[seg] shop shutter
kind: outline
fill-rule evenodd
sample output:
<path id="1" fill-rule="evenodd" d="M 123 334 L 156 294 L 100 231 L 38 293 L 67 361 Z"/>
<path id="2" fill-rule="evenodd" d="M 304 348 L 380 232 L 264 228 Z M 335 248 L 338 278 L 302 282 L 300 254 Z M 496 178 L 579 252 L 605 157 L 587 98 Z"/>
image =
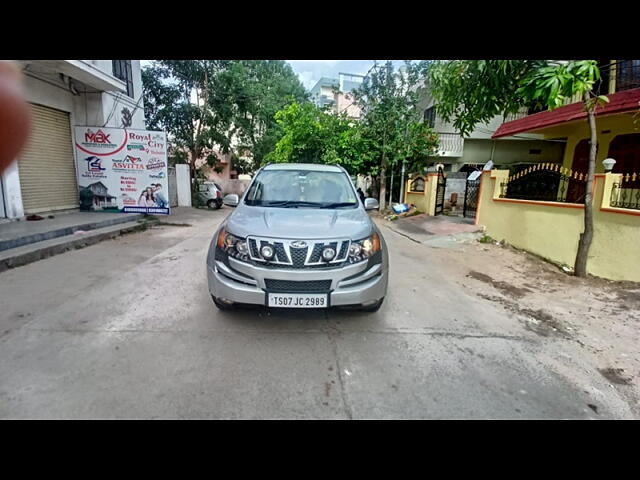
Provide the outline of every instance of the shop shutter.
<path id="1" fill-rule="evenodd" d="M 32 131 L 26 147 L 19 159 L 19 172 L 24 210 L 26 214 L 56 210 L 77 208 L 79 203 L 69 114 L 65 112 L 43 106 L 32 104 Z"/>

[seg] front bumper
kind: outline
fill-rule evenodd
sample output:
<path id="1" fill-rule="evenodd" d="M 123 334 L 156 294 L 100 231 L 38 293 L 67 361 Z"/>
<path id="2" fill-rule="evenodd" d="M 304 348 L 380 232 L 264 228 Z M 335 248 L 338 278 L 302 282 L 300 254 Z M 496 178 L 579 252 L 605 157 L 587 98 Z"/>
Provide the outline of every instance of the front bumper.
<path id="1" fill-rule="evenodd" d="M 336 306 L 365 305 L 373 303 L 383 298 L 386 293 L 388 281 L 388 270 L 385 262 L 369 266 L 368 261 L 346 266 L 342 268 L 327 270 L 299 269 L 275 269 L 259 267 L 229 258 L 230 268 L 218 260 L 211 260 L 212 264 L 207 265 L 208 282 L 210 293 L 220 299 L 236 303 L 266 305 L 266 290 L 265 279 L 296 281 L 331 280 L 331 284 L 329 296 L 329 306 Z M 295 293 L 314 293 L 312 292 L 291 292 Z"/>

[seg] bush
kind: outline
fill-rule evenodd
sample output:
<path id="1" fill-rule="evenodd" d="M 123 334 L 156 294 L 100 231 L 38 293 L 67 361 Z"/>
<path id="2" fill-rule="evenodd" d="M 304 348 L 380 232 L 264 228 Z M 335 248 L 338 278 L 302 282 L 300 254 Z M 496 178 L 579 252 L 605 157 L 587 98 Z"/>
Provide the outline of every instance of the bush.
<path id="1" fill-rule="evenodd" d="M 480 243 L 486 244 L 491 243 L 495 243 L 495 240 L 491 237 L 485 234 L 479 240 Z"/>

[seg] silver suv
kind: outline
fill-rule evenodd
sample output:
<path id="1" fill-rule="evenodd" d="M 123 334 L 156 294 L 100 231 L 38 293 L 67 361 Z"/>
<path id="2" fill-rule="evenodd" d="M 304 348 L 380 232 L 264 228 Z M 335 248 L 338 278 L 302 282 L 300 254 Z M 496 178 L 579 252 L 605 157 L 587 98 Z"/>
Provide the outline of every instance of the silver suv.
<path id="1" fill-rule="evenodd" d="M 367 311 L 378 311 L 384 299 L 388 282 L 388 254 L 383 236 L 365 210 L 378 209 L 378 202 L 371 197 L 361 201 L 348 174 L 342 167 L 316 164 L 270 164 L 259 170 L 241 199 L 236 195 L 227 195 L 224 199 L 225 205 L 237 207 L 224 221 L 212 239 L 207 258 L 208 286 L 214 302 L 219 309 L 228 309 L 237 304 L 257 304 L 269 307 L 300 308 L 325 308 L 333 306 L 354 306 Z"/>

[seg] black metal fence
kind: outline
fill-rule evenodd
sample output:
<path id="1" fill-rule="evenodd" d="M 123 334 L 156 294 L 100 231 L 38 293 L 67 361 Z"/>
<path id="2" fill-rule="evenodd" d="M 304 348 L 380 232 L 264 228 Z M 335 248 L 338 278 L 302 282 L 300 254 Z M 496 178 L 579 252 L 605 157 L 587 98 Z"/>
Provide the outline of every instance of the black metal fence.
<path id="1" fill-rule="evenodd" d="M 557 164 L 537 164 L 509 177 L 506 182 L 501 182 L 501 198 L 572 203 L 584 203 L 586 188 L 586 174 L 574 172 Z"/>
<path id="2" fill-rule="evenodd" d="M 475 180 L 467 180 L 465 191 L 464 203 L 463 208 L 463 217 L 468 218 L 475 218 L 477 211 L 479 196 L 480 183 L 480 179 Z"/>
<path id="3" fill-rule="evenodd" d="M 622 180 L 613 184 L 610 201 L 612 207 L 632 209 L 640 210 L 640 174 L 635 173 L 631 174 L 623 174 Z"/>

